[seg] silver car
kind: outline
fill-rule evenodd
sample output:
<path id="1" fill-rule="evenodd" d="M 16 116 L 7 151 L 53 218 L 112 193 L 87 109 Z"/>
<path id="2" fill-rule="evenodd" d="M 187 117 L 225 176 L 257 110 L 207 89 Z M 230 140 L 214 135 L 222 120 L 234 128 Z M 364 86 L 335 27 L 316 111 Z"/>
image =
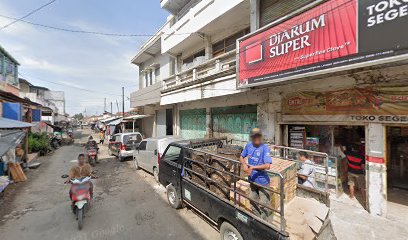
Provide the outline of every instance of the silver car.
<path id="1" fill-rule="evenodd" d="M 133 157 L 135 169 L 141 168 L 154 175 L 155 180 L 158 182 L 159 170 L 158 166 L 160 161 L 160 159 L 167 147 L 170 143 L 182 140 L 180 137 L 174 136 L 164 136 L 166 137 L 149 138 L 145 139 L 141 142 L 133 153 Z"/>
<path id="2" fill-rule="evenodd" d="M 117 156 L 120 161 L 124 161 L 128 158 L 130 158 L 131 159 L 136 148 L 136 147 L 143 139 L 142 135 L 138 132 L 133 132 L 129 133 L 121 133 L 113 135 L 109 140 L 108 151 L 110 156 L 111 155 Z"/>

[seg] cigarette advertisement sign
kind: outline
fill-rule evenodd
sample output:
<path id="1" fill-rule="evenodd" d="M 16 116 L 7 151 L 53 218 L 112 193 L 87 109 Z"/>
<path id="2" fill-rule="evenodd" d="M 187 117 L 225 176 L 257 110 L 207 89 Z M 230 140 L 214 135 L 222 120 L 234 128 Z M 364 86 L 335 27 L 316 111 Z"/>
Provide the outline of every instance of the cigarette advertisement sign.
<path id="1" fill-rule="evenodd" d="M 345 89 L 325 92 L 310 91 L 298 92 L 287 95 L 283 101 L 283 114 L 290 115 L 352 115 L 363 116 L 367 115 L 380 116 L 389 116 L 408 115 L 408 87 L 391 86 L 389 87 L 373 87 Z"/>
<path id="2" fill-rule="evenodd" d="M 304 76 L 315 75 L 338 67 L 352 68 L 364 63 L 368 65 L 377 64 L 379 60 L 390 57 L 401 56 L 408 56 L 408 0 L 329 0 L 286 21 L 274 25 L 259 32 L 239 40 L 238 69 L 238 87 L 243 87 L 283 81 Z"/>

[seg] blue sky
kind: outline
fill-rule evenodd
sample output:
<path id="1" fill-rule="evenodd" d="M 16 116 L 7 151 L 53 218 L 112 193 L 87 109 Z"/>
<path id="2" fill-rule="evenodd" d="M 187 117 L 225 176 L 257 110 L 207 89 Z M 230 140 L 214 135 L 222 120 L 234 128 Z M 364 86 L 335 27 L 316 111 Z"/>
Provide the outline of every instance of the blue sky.
<path id="1" fill-rule="evenodd" d="M 0 32 L 0 44 L 21 63 L 20 73 L 33 84 L 47 87 L 53 90 L 64 90 L 66 97 L 66 109 L 69 114 L 73 114 L 87 110 L 87 115 L 103 112 L 103 98 L 107 97 L 108 106 L 114 101 L 114 111 L 116 111 L 116 101 L 121 102 L 121 87 L 126 86 L 126 96 L 137 89 L 138 77 L 137 67 L 129 62 L 148 37 L 113 37 L 61 32 L 42 28 L 22 23 L 16 23 Z M 32 22 L 64 28 L 79 30 L 120 33 L 141 34 L 154 34 L 159 27 L 165 23 L 168 13 L 161 9 L 159 0 L 118 0 L 114 1 L 88 0 L 59 0 L 24 20 Z M 50 0 L 0 0 L 0 14 L 18 18 L 49 1 Z M 94 91 L 111 93 L 112 95 L 82 91 L 76 88 L 86 88 Z M 12 20 L 0 18 L 0 26 L 4 26 Z M 126 101 L 125 106 L 128 110 L 130 102 Z M 64 85 L 53 84 L 47 81 L 57 82 Z"/>

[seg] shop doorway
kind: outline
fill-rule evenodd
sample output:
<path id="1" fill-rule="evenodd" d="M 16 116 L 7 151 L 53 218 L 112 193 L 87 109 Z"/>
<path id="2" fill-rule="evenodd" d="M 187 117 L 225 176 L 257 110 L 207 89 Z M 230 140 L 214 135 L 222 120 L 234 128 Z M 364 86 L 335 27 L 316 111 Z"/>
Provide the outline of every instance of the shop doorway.
<path id="1" fill-rule="evenodd" d="M 366 208 L 366 188 L 364 168 L 362 165 L 359 173 L 356 166 L 350 166 L 348 157 L 352 156 L 352 159 L 362 159 L 363 164 L 366 155 L 365 144 L 365 126 L 357 126 L 353 125 L 349 126 L 341 125 L 288 125 L 288 146 L 296 148 L 304 149 L 326 153 L 330 156 L 329 161 L 329 187 L 335 189 L 339 192 L 343 192 L 350 196 L 350 190 L 349 185 L 354 185 L 354 196 L 363 207 Z M 315 160 L 313 161 L 317 164 L 323 164 Z M 355 167 L 353 171 L 348 169 L 352 167 Z"/>
<path id="2" fill-rule="evenodd" d="M 387 130 L 387 180 L 388 191 L 387 196 L 388 201 L 408 206 L 408 127 L 388 127 Z"/>

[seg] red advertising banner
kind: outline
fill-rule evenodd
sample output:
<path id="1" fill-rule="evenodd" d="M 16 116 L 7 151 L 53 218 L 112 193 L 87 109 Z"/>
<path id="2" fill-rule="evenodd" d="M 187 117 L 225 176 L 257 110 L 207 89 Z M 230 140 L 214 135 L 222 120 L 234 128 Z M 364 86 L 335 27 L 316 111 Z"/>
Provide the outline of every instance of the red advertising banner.
<path id="1" fill-rule="evenodd" d="M 238 87 L 257 85 L 273 81 L 277 82 L 281 79 L 303 74 L 377 59 L 400 54 L 407 49 L 408 34 L 404 33 L 393 34 L 386 38 L 382 37 L 371 39 L 375 36 L 381 36 L 381 32 L 389 33 L 390 29 L 394 31 L 408 26 L 408 11 L 407 0 L 396 0 L 391 4 L 385 4 L 389 1 L 359 0 L 329 0 L 294 17 L 277 25 L 272 26 L 261 32 L 239 41 L 238 68 Z"/>

